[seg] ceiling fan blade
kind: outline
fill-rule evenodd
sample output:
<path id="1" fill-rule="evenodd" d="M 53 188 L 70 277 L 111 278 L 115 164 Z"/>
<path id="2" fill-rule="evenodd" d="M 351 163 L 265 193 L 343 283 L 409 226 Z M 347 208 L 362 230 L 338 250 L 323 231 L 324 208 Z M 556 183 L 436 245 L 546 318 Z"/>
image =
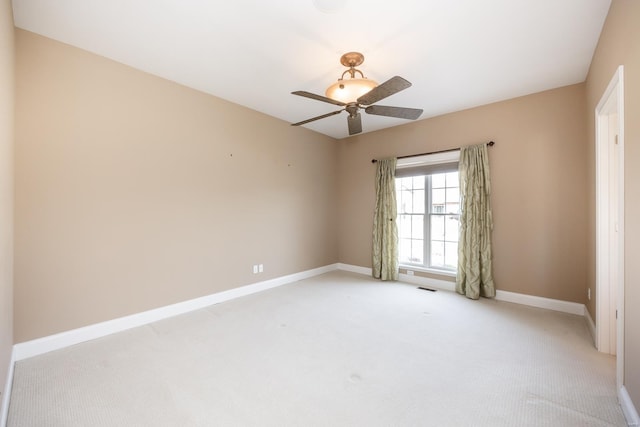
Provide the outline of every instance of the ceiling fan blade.
<path id="1" fill-rule="evenodd" d="M 372 104 L 407 88 L 411 86 L 410 82 L 399 76 L 395 76 L 374 88 L 372 90 L 358 98 L 357 103 L 364 105 L 368 105 Z"/>
<path id="2" fill-rule="evenodd" d="M 366 107 L 365 112 L 369 114 L 392 117 L 407 119 L 411 120 L 415 120 L 420 117 L 423 111 L 422 109 L 407 108 L 399 107 L 386 106 L 376 105 Z"/>
<path id="3" fill-rule="evenodd" d="M 340 101 L 337 101 L 330 98 L 315 94 L 305 91 L 293 91 L 292 94 L 317 100 L 329 103 L 340 106 L 345 106 L 346 104 Z"/>
<path id="4" fill-rule="evenodd" d="M 335 111 L 319 116 L 315 117 L 296 123 L 291 124 L 291 126 L 298 126 L 311 122 L 328 117 L 338 114 L 343 111 L 345 110 L 343 109 Z"/>
<path id="5" fill-rule="evenodd" d="M 353 118 L 350 114 L 347 118 L 349 133 L 349 135 L 352 135 L 357 134 L 362 132 L 362 128 L 361 117 L 360 113 L 357 113 Z"/>

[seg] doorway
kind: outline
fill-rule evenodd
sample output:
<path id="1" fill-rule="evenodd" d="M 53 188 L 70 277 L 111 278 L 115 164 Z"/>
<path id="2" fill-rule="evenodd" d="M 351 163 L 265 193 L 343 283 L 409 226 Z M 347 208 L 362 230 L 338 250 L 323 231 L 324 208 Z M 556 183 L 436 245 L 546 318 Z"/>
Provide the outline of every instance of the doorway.
<path id="1" fill-rule="evenodd" d="M 624 126 L 623 67 L 619 66 L 595 110 L 596 134 L 596 346 L 599 351 L 616 356 L 617 367 L 616 376 L 618 388 L 622 386 L 623 378 L 624 334 Z"/>

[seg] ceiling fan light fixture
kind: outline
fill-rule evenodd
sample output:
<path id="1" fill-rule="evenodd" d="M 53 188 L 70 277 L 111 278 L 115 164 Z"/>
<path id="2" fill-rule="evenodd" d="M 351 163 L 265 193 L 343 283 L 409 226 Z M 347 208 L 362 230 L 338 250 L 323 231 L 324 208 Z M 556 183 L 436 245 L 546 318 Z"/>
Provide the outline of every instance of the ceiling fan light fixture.
<path id="1" fill-rule="evenodd" d="M 356 102 L 358 98 L 372 90 L 374 88 L 378 86 L 378 83 L 373 80 L 365 78 L 352 78 L 350 79 L 340 79 L 328 88 L 325 93 L 328 98 L 348 104 L 349 103 Z"/>
<path id="2" fill-rule="evenodd" d="M 372 105 L 411 86 L 410 82 L 399 76 L 395 76 L 379 85 L 376 81 L 367 79 L 361 71 L 355 68 L 363 63 L 364 57 L 360 52 L 350 52 L 343 55 L 340 60 L 341 64 L 348 68 L 337 81 L 326 90 L 326 97 L 305 91 L 294 91 L 292 94 L 340 106 L 342 109 L 318 116 L 292 124 L 292 126 L 299 126 L 335 115 L 344 111 L 348 113 L 347 120 L 349 135 L 354 135 L 362 132 L 362 126 L 360 110 L 368 114 L 414 120 L 418 119 L 424 110 L 412 108 Z M 344 79 L 348 73 L 350 78 Z M 356 78 L 356 74 L 360 74 L 360 78 Z"/>

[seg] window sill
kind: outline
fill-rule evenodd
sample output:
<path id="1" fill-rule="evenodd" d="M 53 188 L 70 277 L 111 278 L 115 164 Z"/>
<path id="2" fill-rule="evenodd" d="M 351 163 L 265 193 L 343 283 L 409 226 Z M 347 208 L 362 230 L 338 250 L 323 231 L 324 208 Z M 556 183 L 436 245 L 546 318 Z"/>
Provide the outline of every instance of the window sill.
<path id="1" fill-rule="evenodd" d="M 437 275 L 451 277 L 456 277 L 456 272 L 449 270 L 444 270 L 432 268 L 427 268 L 419 266 L 411 265 L 404 265 L 402 264 L 398 267 L 403 270 L 408 270 L 422 272 Z"/>

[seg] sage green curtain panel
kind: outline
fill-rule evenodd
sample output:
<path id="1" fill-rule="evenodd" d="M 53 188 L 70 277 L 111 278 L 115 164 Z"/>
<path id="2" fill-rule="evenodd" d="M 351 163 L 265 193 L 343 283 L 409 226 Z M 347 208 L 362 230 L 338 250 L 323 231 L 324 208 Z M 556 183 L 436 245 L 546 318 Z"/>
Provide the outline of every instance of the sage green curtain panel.
<path id="1" fill-rule="evenodd" d="M 495 297 L 495 289 L 492 271 L 492 259 L 491 232 L 493 227 L 490 200 L 491 185 L 488 157 L 488 150 L 485 143 L 461 148 L 459 164 L 459 170 L 461 205 L 460 226 L 456 283 L 456 291 L 469 298 L 476 299 L 480 297 Z"/>
<path id="2" fill-rule="evenodd" d="M 377 160 L 375 185 L 376 195 L 373 230 L 373 248 L 372 252 L 373 264 L 373 277 L 382 280 L 398 280 L 399 270 L 398 250 L 397 211 L 395 184 L 395 171 L 397 160 L 396 158 Z"/>

